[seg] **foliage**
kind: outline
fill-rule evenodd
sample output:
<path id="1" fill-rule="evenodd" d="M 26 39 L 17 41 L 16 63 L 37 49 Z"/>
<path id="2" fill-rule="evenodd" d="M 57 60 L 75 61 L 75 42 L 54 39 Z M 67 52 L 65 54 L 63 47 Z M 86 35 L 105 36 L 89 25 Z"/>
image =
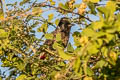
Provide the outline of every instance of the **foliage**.
<path id="1" fill-rule="evenodd" d="M 7 67 L 9 72 L 8 76 L 5 75 L 6 72 L 0 72 L 0 80 L 4 79 L 8 80 L 12 79 L 17 80 L 119 80 L 120 78 L 120 40 L 120 11 L 119 13 L 120 7 L 120 0 L 106 0 L 104 3 L 104 0 L 84 0 L 80 3 L 77 3 L 77 0 L 66 0 L 62 1 L 52 0 L 35 1 L 29 0 L 22 0 L 21 2 L 17 2 L 9 4 L 6 4 L 4 0 L 1 0 L 0 3 L 1 8 L 0 9 L 0 59 L 2 64 L 1 67 Z M 71 23 L 72 23 L 79 27 L 80 31 L 75 31 L 72 35 L 74 42 L 73 46 L 70 42 L 67 47 L 68 48 L 63 48 L 60 43 L 62 34 L 57 34 L 56 41 L 52 46 L 55 50 L 49 50 L 49 46 L 44 44 L 45 39 L 53 40 L 54 35 L 48 31 L 54 28 L 58 25 L 59 21 L 62 16 L 66 16 L 66 17 L 70 18 Z M 40 58 L 44 51 L 48 53 L 44 57 L 44 59 Z M 98 18 L 95 22 L 94 17 L 91 18 L 92 15 Z"/>

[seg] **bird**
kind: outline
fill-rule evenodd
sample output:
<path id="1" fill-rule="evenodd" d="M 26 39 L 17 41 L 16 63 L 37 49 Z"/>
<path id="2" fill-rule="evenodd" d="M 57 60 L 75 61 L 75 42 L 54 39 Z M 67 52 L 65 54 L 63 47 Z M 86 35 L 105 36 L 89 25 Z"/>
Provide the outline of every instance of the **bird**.
<path id="1" fill-rule="evenodd" d="M 55 31 L 52 32 L 52 33 L 54 37 L 52 40 L 48 39 L 45 41 L 44 45 L 47 45 L 48 46 L 50 50 L 54 50 L 52 46 L 56 40 L 56 34 L 60 33 L 61 35 L 62 45 L 65 49 L 66 48 L 68 43 L 70 34 L 71 28 L 73 25 L 73 23 L 72 25 L 70 19 L 66 17 L 62 17 L 59 22 L 57 28 L 56 27 Z M 40 56 L 40 59 L 45 59 L 45 54 L 44 52 L 42 56 Z"/>

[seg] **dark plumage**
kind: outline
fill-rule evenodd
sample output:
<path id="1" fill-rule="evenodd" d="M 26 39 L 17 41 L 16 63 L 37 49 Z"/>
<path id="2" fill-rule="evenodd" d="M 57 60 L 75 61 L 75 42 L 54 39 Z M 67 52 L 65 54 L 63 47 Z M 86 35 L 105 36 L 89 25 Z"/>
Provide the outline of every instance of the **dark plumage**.
<path id="1" fill-rule="evenodd" d="M 52 40 L 46 40 L 45 43 L 47 45 L 52 46 L 54 42 L 56 40 L 55 37 L 56 39 L 56 34 L 59 33 L 61 33 L 61 38 L 63 39 L 61 39 L 64 47 L 67 47 L 67 45 L 69 38 L 70 30 L 72 26 L 70 22 L 70 19 L 66 17 L 65 17 L 61 18 L 61 19 L 56 29 L 54 29 L 56 30 L 52 32 L 54 36 L 54 39 Z"/>
<path id="2" fill-rule="evenodd" d="M 68 43 L 69 39 L 70 32 L 72 25 L 69 18 L 65 17 L 61 18 L 61 19 L 56 29 L 54 29 L 56 30 L 52 32 L 52 33 L 54 37 L 54 39 L 52 40 L 46 40 L 44 44 L 44 45 L 48 45 L 50 50 L 54 50 L 52 47 L 53 44 L 56 40 L 56 35 L 57 33 L 61 33 L 62 46 L 65 48 L 66 48 Z M 40 59 L 43 58 L 41 55 Z M 44 55 L 45 55 L 45 54 L 44 53 Z"/>

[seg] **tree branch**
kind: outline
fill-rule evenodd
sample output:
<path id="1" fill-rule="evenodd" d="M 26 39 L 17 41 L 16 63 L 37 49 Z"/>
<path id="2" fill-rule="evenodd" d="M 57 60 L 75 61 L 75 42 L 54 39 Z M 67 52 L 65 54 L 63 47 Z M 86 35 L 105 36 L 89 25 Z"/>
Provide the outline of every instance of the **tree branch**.
<path id="1" fill-rule="evenodd" d="M 75 14 L 81 16 L 81 17 L 86 19 L 91 22 L 93 22 L 93 21 L 86 17 L 82 15 L 81 15 L 78 13 L 68 10 L 64 9 L 60 7 L 56 7 L 51 5 L 48 5 L 44 3 L 45 4 L 40 3 L 33 6 L 36 7 L 49 7 L 53 8 L 57 10 L 59 10 L 59 9 L 69 13 Z"/>

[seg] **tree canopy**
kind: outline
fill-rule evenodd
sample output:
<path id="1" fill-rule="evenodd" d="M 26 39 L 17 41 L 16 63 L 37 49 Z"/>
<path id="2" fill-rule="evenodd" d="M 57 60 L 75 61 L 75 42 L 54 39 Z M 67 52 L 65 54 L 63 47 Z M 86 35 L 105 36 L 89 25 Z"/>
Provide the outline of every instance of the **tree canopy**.
<path id="1" fill-rule="evenodd" d="M 14 3 L 8 3 L 7 0 L 0 0 L 0 59 L 2 64 L 1 67 L 8 68 L 9 74 L 8 72 L 6 76 L 6 72 L 1 70 L 0 75 L 0 80 L 4 79 L 9 80 L 13 79 L 14 80 L 119 80 L 120 78 L 120 39 L 120 0 L 84 0 L 79 3 L 77 0 L 42 0 L 44 1 L 38 0 L 30 0 L 14 1 Z M 62 17 L 66 17 L 70 19 L 70 23 L 79 28 L 76 32 L 71 33 L 73 38 L 74 42 L 69 42 L 67 47 L 63 47 L 61 43 L 63 42 L 61 38 L 62 33 L 57 33 L 55 41 L 51 46 L 43 44 L 47 40 L 53 40 L 54 35 L 52 33 L 53 29 L 56 29 Z M 48 48 L 52 46 L 53 50 Z M 45 56 L 43 55 L 44 51 L 46 54 Z M 96 17 L 98 19 L 93 19 Z"/>

